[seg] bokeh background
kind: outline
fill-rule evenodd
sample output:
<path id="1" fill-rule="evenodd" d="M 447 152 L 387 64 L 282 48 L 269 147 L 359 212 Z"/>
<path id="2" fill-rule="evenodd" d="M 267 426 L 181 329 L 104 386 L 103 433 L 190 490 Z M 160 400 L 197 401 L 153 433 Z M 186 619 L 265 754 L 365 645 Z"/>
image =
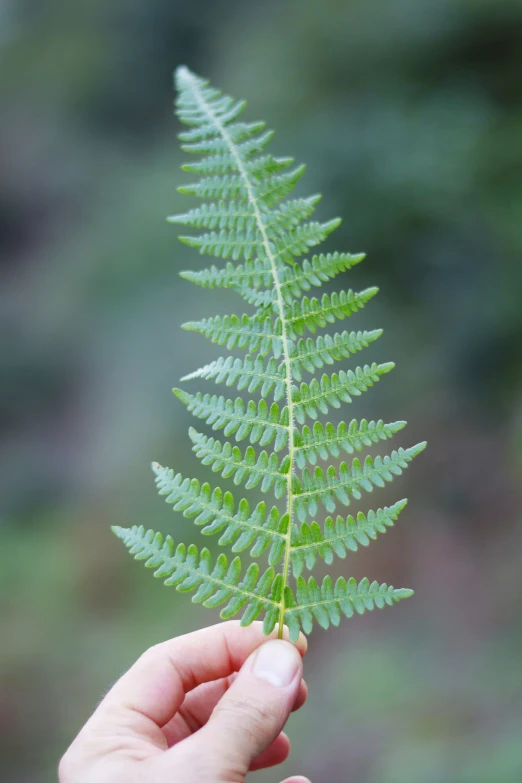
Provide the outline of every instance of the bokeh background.
<path id="1" fill-rule="evenodd" d="M 149 645 L 216 619 L 152 578 L 110 534 L 109 525 L 144 524 L 196 542 L 199 532 L 157 498 L 148 464 L 154 459 L 198 478 L 206 475 L 189 450 L 187 412 L 169 391 L 179 378 L 218 352 L 203 338 L 179 331 L 182 321 L 244 306 L 225 291 L 204 292 L 177 278 L 180 269 L 199 266 L 198 256 L 180 244 L 165 217 L 187 206 L 175 189 L 183 180 L 172 108 L 172 69 L 184 62 L 232 94 L 249 99 L 249 119 L 264 119 L 278 131 L 272 150 L 308 162 L 300 193 L 324 192 L 319 218 L 345 217 L 329 247 L 368 253 L 368 259 L 337 285 L 380 285 L 381 295 L 357 318 L 357 328 L 386 328 L 370 358 L 397 361 L 397 370 L 343 415 L 410 420 L 397 442 L 407 446 L 426 437 L 430 446 L 385 498 L 411 498 L 398 526 L 358 555 L 334 564 L 333 571 L 415 587 L 417 597 L 391 610 L 347 621 L 337 630 L 313 633 L 306 669 L 311 692 L 308 706 L 289 723 L 295 749 L 283 772 L 304 772 L 316 783 L 518 783 L 522 777 L 522 674 L 520 474 L 522 463 L 522 1 L 518 0 L 228 0 L 0 0 L 0 240 L 1 244 L 0 533 L 0 778 L 7 783 L 52 783 L 58 758 L 113 680 Z M 283 771 L 258 774 L 265 783 L 279 781 Z"/>

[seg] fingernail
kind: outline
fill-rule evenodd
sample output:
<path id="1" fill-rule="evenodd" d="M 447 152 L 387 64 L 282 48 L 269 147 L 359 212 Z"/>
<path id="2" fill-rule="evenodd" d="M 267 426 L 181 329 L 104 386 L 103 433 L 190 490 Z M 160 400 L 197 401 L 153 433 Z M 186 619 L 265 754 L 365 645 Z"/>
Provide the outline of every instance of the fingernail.
<path id="1" fill-rule="evenodd" d="M 253 666 L 252 670 L 255 676 L 279 687 L 286 687 L 292 682 L 298 670 L 299 664 L 299 655 L 293 647 L 286 643 L 279 640 L 272 640 L 264 644 L 260 647 L 254 660 Z"/>

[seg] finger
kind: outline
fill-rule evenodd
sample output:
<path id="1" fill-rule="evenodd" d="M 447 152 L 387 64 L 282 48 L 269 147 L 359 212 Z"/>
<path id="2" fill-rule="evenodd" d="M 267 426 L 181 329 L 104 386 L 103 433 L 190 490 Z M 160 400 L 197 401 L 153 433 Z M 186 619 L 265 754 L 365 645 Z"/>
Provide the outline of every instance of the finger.
<path id="1" fill-rule="evenodd" d="M 241 628 L 238 621 L 231 621 L 206 628 L 196 632 L 161 643 L 147 651 L 116 684 L 98 708 L 98 717 L 113 722 L 112 717 L 123 710 L 134 712 L 140 722 L 145 718 L 161 727 L 169 721 L 182 703 L 186 694 L 202 683 L 226 677 L 239 669 L 247 658 L 267 637 L 262 634 L 262 623 L 257 622 L 246 628 Z M 301 634 L 295 646 L 301 655 L 305 654 L 307 646 L 306 638 Z M 285 635 L 288 639 L 288 631 L 285 627 Z"/>
<path id="2" fill-rule="evenodd" d="M 200 685 L 187 695 L 179 710 L 167 724 L 162 729 L 169 747 L 185 739 L 206 724 L 215 707 L 237 676 L 237 672 L 230 676 L 217 681 Z M 301 680 L 292 711 L 298 710 L 306 702 L 308 691 L 305 681 Z"/>
<path id="3" fill-rule="evenodd" d="M 225 779 L 242 779 L 255 759 L 268 749 L 280 733 L 295 703 L 302 676 L 302 662 L 297 650 L 289 642 L 274 640 L 264 644 L 249 657 L 238 676 L 219 702 L 206 726 L 184 743 L 185 752 L 192 752 L 195 764 L 200 764 L 204 752 L 206 756 L 205 764 L 212 763 L 213 769 Z"/>
<path id="4" fill-rule="evenodd" d="M 296 699 L 293 706 L 291 711 L 294 712 L 300 709 L 306 703 L 308 696 L 308 687 L 306 681 L 302 678 L 297 694 Z"/>
<path id="5" fill-rule="evenodd" d="M 290 751 L 290 741 L 287 735 L 282 731 L 271 745 L 255 759 L 254 759 L 250 765 L 249 771 L 254 771 L 271 767 L 282 763 L 288 758 Z"/>
<path id="6" fill-rule="evenodd" d="M 293 777 L 285 779 L 282 783 L 312 783 L 309 779 L 302 776 L 293 776 Z"/>

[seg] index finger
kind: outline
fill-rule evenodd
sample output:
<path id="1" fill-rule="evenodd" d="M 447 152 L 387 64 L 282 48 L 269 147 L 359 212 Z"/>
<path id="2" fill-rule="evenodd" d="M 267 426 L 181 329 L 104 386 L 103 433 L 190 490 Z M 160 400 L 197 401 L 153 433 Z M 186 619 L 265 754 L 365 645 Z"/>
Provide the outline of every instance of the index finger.
<path id="1" fill-rule="evenodd" d="M 262 631 L 262 623 L 257 622 L 245 628 L 241 627 L 238 621 L 228 621 L 159 644 L 149 649 L 120 679 L 105 698 L 98 709 L 98 718 L 105 712 L 109 715 L 121 709 L 138 713 L 162 727 L 172 718 L 183 702 L 186 693 L 203 683 L 226 677 L 239 670 L 246 659 L 259 645 L 276 634 L 265 636 Z M 301 634 L 295 645 L 302 656 L 307 648 L 306 638 Z M 285 627 L 284 638 L 288 639 L 288 632 Z"/>

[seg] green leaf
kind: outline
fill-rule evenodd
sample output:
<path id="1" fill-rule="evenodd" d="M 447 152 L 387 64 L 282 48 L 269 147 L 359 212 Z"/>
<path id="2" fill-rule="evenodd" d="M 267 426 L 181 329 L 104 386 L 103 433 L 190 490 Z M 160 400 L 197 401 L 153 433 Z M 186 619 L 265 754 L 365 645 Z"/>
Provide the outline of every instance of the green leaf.
<path id="1" fill-rule="evenodd" d="M 287 263 L 294 264 L 294 256 L 299 256 L 307 252 L 312 247 L 324 241 L 328 235 L 338 227 L 341 221 L 340 219 L 335 219 L 324 223 L 312 222 L 289 229 L 280 237 L 274 240 L 275 248 L 275 257 L 280 258 Z"/>
<path id="2" fill-rule="evenodd" d="M 250 393 L 260 390 L 261 397 L 267 397 L 272 392 L 275 402 L 285 396 L 285 369 L 284 364 L 279 362 L 272 356 L 266 363 L 261 356 L 254 357 L 248 355 L 243 359 L 228 357 L 222 357 L 186 376 L 180 380 L 185 381 L 199 378 L 212 379 L 217 383 L 224 383 L 228 386 L 234 385 L 240 390 L 247 389 Z"/>
<path id="3" fill-rule="evenodd" d="M 310 384 L 302 383 L 299 388 L 293 387 L 292 396 L 295 418 L 301 424 L 308 418 L 316 419 L 320 413 L 326 414 L 331 407 L 339 408 L 342 402 L 350 403 L 353 396 L 358 396 L 379 381 L 381 376 L 393 369 L 394 365 L 392 362 L 378 365 L 375 363 L 356 368 L 355 372 L 351 371 L 335 373 L 330 376 L 323 374 L 319 382 L 314 378 Z"/>
<path id="4" fill-rule="evenodd" d="M 146 561 L 144 566 L 155 569 L 154 577 L 164 579 L 166 585 L 175 587 L 179 592 L 191 592 L 196 591 L 192 598 L 193 602 L 212 608 L 227 603 L 221 611 L 221 617 L 226 620 L 238 613 L 241 608 L 245 608 L 242 625 L 253 621 L 254 610 L 266 611 L 278 606 L 272 595 L 275 578 L 274 568 L 270 567 L 259 578 L 259 567 L 253 563 L 241 579 L 241 562 L 237 556 L 230 563 L 222 552 L 213 565 L 209 550 L 205 548 L 200 551 L 193 544 L 188 547 L 180 543 L 176 548 L 172 538 L 168 535 L 164 540 L 162 535 L 151 530 L 147 530 L 142 526 L 135 526 L 127 529 L 115 526 L 111 529 L 117 537 L 121 539 L 135 559 Z"/>
<path id="5" fill-rule="evenodd" d="M 367 347 L 382 335 L 382 329 L 370 331 L 349 332 L 345 331 L 340 334 L 320 336 L 315 340 L 308 338 L 306 340 L 300 339 L 293 349 L 290 360 L 292 376 L 297 381 L 302 380 L 303 371 L 314 373 L 316 369 L 321 368 L 326 364 L 331 365 L 335 362 L 348 357 Z"/>
<path id="6" fill-rule="evenodd" d="M 273 489 L 276 498 L 282 497 L 287 487 L 288 481 L 287 476 L 290 465 L 290 459 L 288 455 L 280 462 L 276 453 L 268 454 L 265 450 L 257 454 L 252 446 L 248 446 L 243 454 L 238 446 L 233 446 L 227 441 L 223 443 L 214 438 L 210 438 L 190 428 L 189 435 L 194 445 L 193 449 L 204 465 L 210 465 L 215 473 L 219 471 L 224 478 L 231 477 L 235 484 L 245 483 L 247 490 L 260 485 L 261 492 L 266 492 Z"/>
<path id="7" fill-rule="evenodd" d="M 274 451 L 279 452 L 287 444 L 289 423 L 288 410 L 285 406 L 281 411 L 275 402 L 269 407 L 263 399 L 258 403 L 251 400 L 246 405 L 240 397 L 233 400 L 221 396 L 197 393 L 193 395 L 179 389 L 173 389 L 175 394 L 195 416 L 204 420 L 215 430 L 223 429 L 225 436 L 235 434 L 236 441 L 240 441 L 248 437 L 251 443 L 258 443 L 262 446 L 270 445 L 275 438 Z"/>
<path id="8" fill-rule="evenodd" d="M 321 286 L 323 282 L 333 279 L 336 275 L 350 269 L 365 258 L 365 254 L 335 253 L 314 255 L 311 259 L 304 259 L 301 265 L 293 264 L 292 268 L 285 267 L 282 271 L 280 276 L 282 281 L 281 288 L 286 304 L 292 305 L 294 299 L 314 287 Z"/>
<path id="9" fill-rule="evenodd" d="M 254 199 L 258 202 L 263 203 L 267 206 L 270 207 L 275 205 L 292 192 L 303 175 L 306 168 L 303 164 L 288 172 L 273 175 L 253 184 L 252 189 Z"/>
<path id="10" fill-rule="evenodd" d="M 233 495 L 229 492 L 224 492 L 218 487 L 212 489 L 208 483 L 201 484 L 197 479 L 188 479 L 168 468 L 153 463 L 153 469 L 156 475 L 156 484 L 160 495 L 166 495 L 166 502 L 173 505 L 173 510 L 182 512 L 185 517 L 194 519 L 194 524 L 201 526 L 203 535 L 220 534 L 219 542 L 221 546 L 232 545 L 232 551 L 241 552 L 250 547 L 250 554 L 254 557 L 261 556 L 270 546 L 269 563 L 274 566 L 280 559 L 284 550 L 284 542 L 288 528 L 288 515 L 281 515 L 275 506 L 268 513 L 265 502 L 258 503 L 252 512 L 247 499 L 242 499 L 236 507 Z"/>
<path id="11" fill-rule="evenodd" d="M 339 457 L 342 451 L 350 454 L 356 451 L 362 451 L 364 447 L 369 447 L 381 440 L 389 439 L 406 425 L 405 420 L 386 424 L 382 420 L 368 422 L 365 418 L 360 421 L 353 419 L 348 426 L 342 421 L 336 427 L 329 422 L 324 425 L 319 421 L 315 421 L 311 430 L 306 424 L 301 431 L 296 430 L 294 437 L 294 446 L 295 460 L 298 467 L 304 468 L 307 462 L 314 465 L 320 460 L 326 460 L 328 456 Z"/>
<path id="12" fill-rule="evenodd" d="M 375 581 L 370 584 L 366 577 L 357 584 L 353 577 L 347 581 L 340 576 L 333 585 L 331 578 L 326 576 L 320 587 L 312 576 L 308 581 L 298 576 L 296 589 L 297 597 L 297 605 L 286 610 L 285 622 L 292 617 L 298 620 L 306 634 L 311 632 L 314 618 L 325 630 L 331 624 L 338 625 L 342 614 L 349 618 L 356 612 L 362 614 L 375 608 L 383 608 L 413 595 L 413 591 L 408 589 L 396 589 L 384 583 L 380 585 Z M 293 639 L 297 638 L 294 630 Z"/>
<path id="13" fill-rule="evenodd" d="M 182 271 L 181 276 L 205 289 L 227 288 L 241 296 L 251 310 L 243 315 L 208 315 L 204 309 L 183 327 L 202 334 L 227 352 L 184 377 L 183 381 L 210 380 L 256 395 L 255 400 L 173 390 L 192 414 L 223 435 L 221 440 L 190 429 L 194 450 L 205 466 L 224 477 L 282 499 L 281 508 L 260 502 L 253 506 L 244 498 L 236 502 L 232 493 L 153 464 L 158 490 L 175 509 L 194 521 L 204 535 L 218 534 L 220 546 L 231 546 L 233 552 L 249 551 L 252 559 L 266 552 L 269 565 L 263 573 L 254 561 L 244 567 L 236 556 L 230 562 L 222 552 L 214 561 L 208 550 L 180 544 L 142 527 L 113 529 L 134 555 L 181 592 L 192 592 L 194 601 L 209 607 L 221 606 L 224 620 L 242 611 L 242 626 L 262 617 L 265 634 L 286 624 L 293 640 L 317 623 L 324 628 L 339 624 L 341 618 L 390 604 L 412 593 L 375 582 L 325 578 L 320 582 L 302 577 L 303 570 L 315 568 L 318 556 L 327 563 L 365 546 L 393 525 L 407 501 L 365 512 L 356 509 L 352 515 L 328 516 L 321 526 L 314 518 L 320 504 L 332 513 L 339 504 L 348 505 L 399 475 L 425 444 L 395 450 L 388 456 L 370 456 L 323 468 L 330 458 L 362 451 L 394 436 L 406 423 L 363 419 L 324 425 L 317 417 L 364 393 L 395 365 L 371 363 L 320 376 L 316 371 L 353 356 L 381 337 L 382 329 L 316 334 L 319 330 L 356 314 L 378 292 L 376 287 L 310 296 L 306 294 L 356 266 L 365 255 L 334 252 L 305 256 L 337 228 L 340 219 L 324 220 L 314 215 L 320 196 L 292 195 L 306 168 L 289 157 L 275 157 L 268 149 L 273 135 L 263 122 L 246 122 L 240 117 L 246 104 L 220 92 L 184 66 L 176 71 L 178 117 L 187 127 L 180 135 L 183 151 L 195 155 L 181 166 L 192 178 L 178 190 L 204 200 L 168 220 L 186 228 L 180 240 L 200 253 L 223 260 L 204 269 Z M 274 565 L 284 562 L 276 576 Z M 295 576 L 295 592 L 289 585 Z"/>
<path id="14" fill-rule="evenodd" d="M 282 327 L 279 319 L 272 320 L 268 314 L 260 314 L 251 317 L 245 314 L 240 317 L 234 315 L 230 316 L 217 316 L 194 322 L 187 322 L 181 327 L 186 330 L 198 332 L 207 337 L 214 343 L 221 345 L 226 345 L 229 350 L 236 348 L 243 348 L 253 352 L 258 351 L 263 357 L 272 351 L 275 357 L 279 358 L 282 353 Z"/>
<path id="15" fill-rule="evenodd" d="M 238 231 L 234 229 L 222 229 L 219 233 L 213 232 L 196 237 L 192 236 L 182 236 L 178 238 L 188 246 L 198 249 L 201 254 L 209 254 L 219 258 L 227 258 L 231 257 L 235 260 L 243 258 L 247 261 L 253 258 L 263 245 L 263 238 L 256 230 Z"/>
<path id="16" fill-rule="evenodd" d="M 292 304 L 285 309 L 285 320 L 291 328 L 293 334 L 302 335 L 306 329 L 313 333 L 330 323 L 346 318 L 363 308 L 368 301 L 376 295 L 378 288 L 372 287 L 356 293 L 351 290 L 329 295 L 325 293 L 321 299 L 304 297 L 300 300 L 294 300 Z"/>
<path id="17" fill-rule="evenodd" d="M 284 235 L 289 227 L 297 226 L 302 221 L 306 219 L 312 215 L 318 202 L 321 200 L 321 195 L 316 195 L 305 198 L 300 198 L 286 201 L 281 203 L 278 208 L 270 211 L 266 210 L 266 225 Z"/>
<path id="18" fill-rule="evenodd" d="M 298 530 L 296 526 L 292 539 L 291 559 L 294 577 L 300 576 L 305 566 L 311 570 L 316 564 L 317 556 L 321 557 L 327 564 L 331 564 L 336 556 L 344 558 L 347 551 L 355 552 L 361 546 L 368 546 L 371 541 L 376 539 L 379 533 L 384 534 L 387 528 L 393 526 L 399 515 L 408 502 L 405 498 L 389 507 L 380 508 L 376 511 L 370 510 L 366 515 L 360 510 L 355 517 L 351 515 L 345 518 L 338 515 L 335 520 L 330 516 L 326 518 L 323 530 L 315 521 L 310 524 L 303 523 Z"/>
<path id="19" fill-rule="evenodd" d="M 312 475 L 306 467 L 302 474 L 302 483 L 294 476 L 295 509 L 299 519 L 305 521 L 307 514 L 314 517 L 318 510 L 318 504 L 320 500 L 328 512 L 334 511 L 338 503 L 349 505 L 352 498 L 361 499 L 361 489 L 371 493 L 374 487 L 384 487 L 386 482 L 391 482 L 395 476 L 400 475 L 408 465 L 426 446 L 425 441 L 407 449 L 400 448 L 384 458 L 367 456 L 363 464 L 355 457 L 350 467 L 343 461 L 337 470 L 331 465 L 324 474 L 322 468 L 316 466 Z"/>
<path id="20" fill-rule="evenodd" d="M 255 123 L 236 123 L 229 127 L 228 131 L 230 136 L 234 141 L 239 152 L 242 157 L 247 157 L 257 152 L 261 152 L 273 136 L 273 131 L 266 131 L 261 133 L 266 125 L 262 122 Z M 229 149 L 229 144 L 224 138 L 214 137 L 190 144 L 182 144 L 181 149 L 186 152 L 197 154 L 213 154 L 228 153 Z M 186 137 L 188 134 L 180 134 L 180 138 Z"/>

